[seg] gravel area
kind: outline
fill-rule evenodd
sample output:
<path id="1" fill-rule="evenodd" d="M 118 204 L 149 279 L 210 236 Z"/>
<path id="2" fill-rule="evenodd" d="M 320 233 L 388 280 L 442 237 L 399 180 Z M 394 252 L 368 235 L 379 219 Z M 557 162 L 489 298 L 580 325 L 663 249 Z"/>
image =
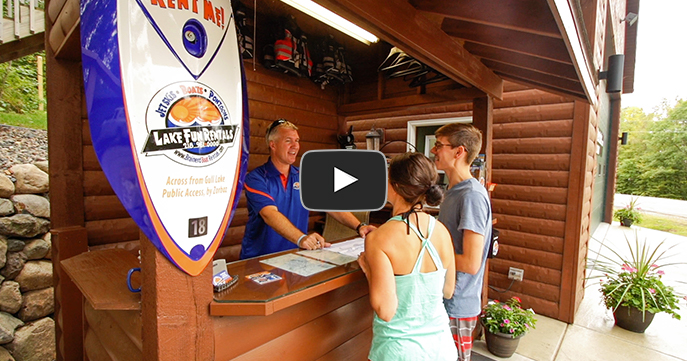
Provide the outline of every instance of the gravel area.
<path id="1" fill-rule="evenodd" d="M 17 164 L 29 164 L 38 161 L 48 160 L 48 150 L 47 131 L 6 125 L 0 125 L 0 171 L 4 171 Z"/>

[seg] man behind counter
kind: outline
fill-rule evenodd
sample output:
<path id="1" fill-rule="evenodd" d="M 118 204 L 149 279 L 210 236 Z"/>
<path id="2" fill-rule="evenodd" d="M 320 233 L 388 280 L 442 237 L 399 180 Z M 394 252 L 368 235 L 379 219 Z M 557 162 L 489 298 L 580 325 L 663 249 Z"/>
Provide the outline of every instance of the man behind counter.
<path id="1" fill-rule="evenodd" d="M 243 240 L 240 258 L 244 259 L 281 251 L 297 248 L 312 250 L 330 246 L 319 233 L 307 233 L 308 225 L 309 211 L 302 206 L 300 194 L 299 169 L 293 165 L 300 149 L 298 129 L 294 124 L 284 119 L 278 119 L 269 126 L 266 135 L 270 157 L 266 163 L 250 172 L 245 179 L 245 186 L 248 203 L 249 218 Z M 361 222 L 350 212 L 328 212 L 331 216 L 344 225 L 355 230 L 363 237 L 376 228 Z"/>

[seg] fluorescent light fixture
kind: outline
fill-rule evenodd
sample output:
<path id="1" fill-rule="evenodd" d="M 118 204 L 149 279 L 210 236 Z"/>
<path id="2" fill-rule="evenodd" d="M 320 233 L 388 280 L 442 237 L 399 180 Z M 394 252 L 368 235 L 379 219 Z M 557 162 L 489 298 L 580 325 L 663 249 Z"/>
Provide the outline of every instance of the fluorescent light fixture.
<path id="1" fill-rule="evenodd" d="M 310 0 L 280 0 L 283 2 L 320 21 L 325 23 L 350 36 L 368 45 L 376 42 L 379 40 L 377 37 L 338 15 L 316 3 Z"/>

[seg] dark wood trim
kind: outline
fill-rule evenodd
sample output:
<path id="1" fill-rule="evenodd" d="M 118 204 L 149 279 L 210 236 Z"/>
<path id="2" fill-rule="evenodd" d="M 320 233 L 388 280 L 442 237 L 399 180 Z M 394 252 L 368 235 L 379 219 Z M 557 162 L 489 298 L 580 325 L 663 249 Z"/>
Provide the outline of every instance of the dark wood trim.
<path id="1" fill-rule="evenodd" d="M 560 303 L 558 319 L 570 323 L 574 322 L 576 291 L 578 286 L 577 277 L 579 265 L 580 249 L 579 245 L 581 235 L 584 186 L 587 169 L 587 155 L 591 110 L 590 104 L 583 102 L 576 101 L 574 114 L 571 157 L 570 172 L 567 201 L 567 212 L 565 224 L 565 231 L 560 294 Z"/>
<path id="2" fill-rule="evenodd" d="M 422 14 L 405 0 L 364 1 L 348 0 L 316 0 L 316 2 L 353 21 L 390 43 L 402 49 L 418 60 L 454 80 L 462 84 L 468 83 L 490 95 L 500 99 L 503 94 L 503 81 L 475 57 L 464 49 L 462 45 L 443 32 L 437 25 Z"/>
<path id="3" fill-rule="evenodd" d="M 212 360 L 214 356 L 214 326 L 206 305 L 212 302 L 213 292 L 211 284 L 212 276 L 212 265 L 208 266 L 199 276 L 193 277 L 188 275 L 171 263 L 141 232 L 141 262 L 142 282 L 141 303 L 143 359 L 147 361 L 164 360 Z"/>
<path id="4" fill-rule="evenodd" d="M 619 140 L 620 134 L 621 101 L 619 100 L 611 100 L 610 104 L 611 108 L 611 120 L 610 118 L 611 128 L 608 139 L 609 147 L 609 157 L 607 167 L 605 198 L 605 201 L 603 217 L 603 222 L 611 223 L 613 218 L 613 209 L 614 199 L 617 183 L 617 178 L 618 154 L 620 142 Z"/>

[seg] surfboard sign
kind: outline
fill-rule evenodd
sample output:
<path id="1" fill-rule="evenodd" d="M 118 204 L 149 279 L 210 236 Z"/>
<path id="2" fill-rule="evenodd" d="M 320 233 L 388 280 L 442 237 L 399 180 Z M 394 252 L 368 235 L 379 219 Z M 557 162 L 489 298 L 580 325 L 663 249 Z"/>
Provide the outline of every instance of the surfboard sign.
<path id="1" fill-rule="evenodd" d="M 103 172 L 120 201 L 148 239 L 176 266 L 190 275 L 199 275 L 211 261 L 224 236 L 237 205 L 248 163 L 249 124 L 245 77 L 239 50 L 230 0 L 81 0 L 81 38 L 84 84 L 92 143 Z"/>

